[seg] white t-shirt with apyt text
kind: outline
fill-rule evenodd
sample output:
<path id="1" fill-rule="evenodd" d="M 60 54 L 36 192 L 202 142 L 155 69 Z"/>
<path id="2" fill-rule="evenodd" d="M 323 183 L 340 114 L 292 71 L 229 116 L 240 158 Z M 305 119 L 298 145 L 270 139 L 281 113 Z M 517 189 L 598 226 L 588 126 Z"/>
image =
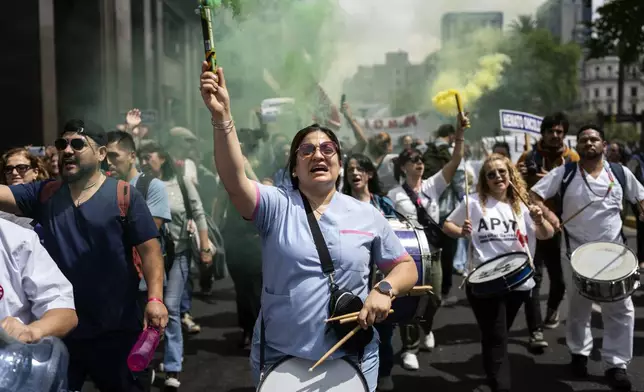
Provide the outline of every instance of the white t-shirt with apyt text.
<path id="1" fill-rule="evenodd" d="M 589 242 L 600 241 L 622 243 L 621 232 L 623 223 L 620 214 L 623 207 L 622 200 L 625 199 L 632 203 L 644 199 L 644 187 L 638 182 L 633 174 L 628 168 L 624 168 L 627 191 L 624 191 L 606 163 L 604 168 L 596 179 L 589 174 L 585 172 L 585 182 L 578 165 L 571 181 L 566 190 L 563 200 L 562 221 L 566 220 L 578 212 L 591 201 L 595 201 L 565 225 L 570 243 L 570 253 L 582 245 Z M 565 166 L 560 166 L 552 170 L 531 188 L 532 191 L 545 200 L 552 198 L 560 191 L 565 171 Z M 613 187 L 608 195 L 604 198 L 611 181 L 610 177 L 613 177 Z"/>
<path id="2" fill-rule="evenodd" d="M 484 212 L 478 194 L 471 194 L 469 198 L 469 212 L 472 225 L 472 268 L 476 268 L 483 263 L 504 254 L 518 251 L 523 252 L 527 251 L 518 240 L 517 229 L 528 238 L 528 246 L 530 254 L 534 256 L 536 245 L 535 227 L 528 209 L 521 204 L 521 213 L 517 214 L 513 212 L 511 205 L 498 200 L 488 195 Z M 464 200 L 450 215 L 447 220 L 459 226 L 463 225 L 466 218 L 466 204 Z M 528 290 L 534 287 L 535 282 L 532 278 L 516 289 L 520 290 Z"/>
<path id="3" fill-rule="evenodd" d="M 420 191 L 418 194 L 421 204 L 433 220 L 438 223 L 440 219 L 439 202 L 440 195 L 443 193 L 449 184 L 444 178 L 442 169 L 434 175 L 422 181 Z M 398 186 L 388 192 L 388 198 L 393 201 L 396 211 L 406 216 L 408 219 L 417 220 L 417 211 L 415 203 L 409 197 L 402 186 Z"/>

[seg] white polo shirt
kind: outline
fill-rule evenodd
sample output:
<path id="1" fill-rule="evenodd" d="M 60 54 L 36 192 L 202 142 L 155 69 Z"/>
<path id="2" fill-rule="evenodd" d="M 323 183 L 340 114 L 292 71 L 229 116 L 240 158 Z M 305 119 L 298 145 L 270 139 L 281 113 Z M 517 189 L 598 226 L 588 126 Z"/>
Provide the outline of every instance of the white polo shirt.
<path id="1" fill-rule="evenodd" d="M 569 236 L 571 252 L 585 243 L 599 241 L 623 243 L 620 233 L 622 228 L 621 212 L 624 192 L 617 179 L 605 162 L 605 168 L 596 179 L 586 172 L 587 185 L 580 171 L 578 166 L 571 181 L 566 190 L 563 201 L 563 207 L 562 220 L 564 221 L 575 214 L 592 200 L 594 202 L 582 212 L 564 226 Z M 551 171 L 530 189 L 545 200 L 552 198 L 559 192 L 564 176 L 565 166 L 559 166 Z M 624 167 L 627 191 L 624 198 L 632 203 L 644 199 L 644 187 L 638 182 L 633 174 L 628 168 Z M 610 183 L 609 170 L 614 181 L 613 188 L 606 198 L 604 198 Z"/>
<path id="2" fill-rule="evenodd" d="M 41 244 L 38 235 L 32 230 L 26 229 L 0 218 L 0 320 L 10 317 L 14 317 L 27 324 L 39 319 L 49 310 L 58 308 L 75 309 L 72 285 L 61 272 L 56 264 Z"/>

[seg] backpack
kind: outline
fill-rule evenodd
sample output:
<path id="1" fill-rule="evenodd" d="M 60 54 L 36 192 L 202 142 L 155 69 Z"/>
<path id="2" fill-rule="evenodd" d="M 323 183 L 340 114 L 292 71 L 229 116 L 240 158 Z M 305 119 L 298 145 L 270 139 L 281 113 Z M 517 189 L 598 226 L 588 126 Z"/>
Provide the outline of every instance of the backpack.
<path id="1" fill-rule="evenodd" d="M 532 168 L 536 169 L 536 172 L 540 172 L 544 165 L 544 158 L 541 153 L 537 149 L 535 144 L 534 148 L 527 152 L 524 162 L 528 168 Z M 569 153 L 565 158 L 565 165 L 571 162 Z"/>
<path id="2" fill-rule="evenodd" d="M 127 218 L 130 202 L 130 184 L 119 179 L 117 186 L 117 202 L 119 209 L 120 217 L 120 221 L 124 234 L 124 238 L 127 228 Z M 51 181 L 43 185 L 39 195 L 39 200 L 41 204 L 46 203 L 62 186 L 63 182 L 59 180 Z M 136 248 L 133 245 L 131 258 L 134 267 L 139 279 L 143 279 L 142 268 L 142 260 Z"/>
<path id="3" fill-rule="evenodd" d="M 644 183 L 644 153 L 640 153 L 636 154 L 632 154 L 631 159 L 636 160 L 638 163 L 639 169 L 639 173 L 634 173 L 640 182 Z"/>
<path id="4" fill-rule="evenodd" d="M 165 225 L 162 225 L 159 231 L 159 239 L 164 261 L 164 268 L 167 276 L 174 262 L 175 253 L 174 242 L 169 231 Z M 135 187 L 141 194 L 146 202 L 148 197 L 149 187 L 154 178 L 155 177 L 142 173 L 138 180 Z"/>
<path id="5" fill-rule="evenodd" d="M 563 201 L 566 190 L 571 183 L 576 174 L 578 167 L 577 162 L 567 162 L 564 167 L 564 174 L 559 193 L 563 206 Z M 615 178 L 622 188 L 624 196 L 627 189 L 626 184 L 627 184 L 624 169 L 621 164 L 610 162 L 609 167 Z M 569 238 L 565 228 L 562 227 L 566 243 L 567 253 L 570 254 L 570 249 Z M 620 233 L 625 244 L 627 240 L 623 230 Z M 561 219 L 561 210 L 558 215 Z"/>
<path id="6" fill-rule="evenodd" d="M 422 157 L 424 168 L 423 179 L 427 179 L 440 171 L 451 159 L 451 155 L 448 144 L 442 144 L 438 146 L 434 143 L 429 143 L 425 152 Z"/>

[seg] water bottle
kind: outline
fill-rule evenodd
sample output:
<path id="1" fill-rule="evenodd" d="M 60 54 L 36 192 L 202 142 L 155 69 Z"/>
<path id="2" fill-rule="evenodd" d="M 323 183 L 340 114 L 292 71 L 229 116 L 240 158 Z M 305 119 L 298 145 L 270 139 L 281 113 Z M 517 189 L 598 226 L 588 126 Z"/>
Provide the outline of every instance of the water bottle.
<path id="1" fill-rule="evenodd" d="M 13 343 L 4 346 L 0 350 L 0 391 L 16 391 L 23 390 L 26 383 L 30 375 L 32 366 L 32 357 L 28 346 L 20 343 Z"/>
<path id="2" fill-rule="evenodd" d="M 160 340 L 160 334 L 159 330 L 153 327 L 147 327 L 140 335 L 137 341 L 131 351 L 127 359 L 127 363 L 130 370 L 134 372 L 140 372 L 147 368 L 152 359 Z"/>

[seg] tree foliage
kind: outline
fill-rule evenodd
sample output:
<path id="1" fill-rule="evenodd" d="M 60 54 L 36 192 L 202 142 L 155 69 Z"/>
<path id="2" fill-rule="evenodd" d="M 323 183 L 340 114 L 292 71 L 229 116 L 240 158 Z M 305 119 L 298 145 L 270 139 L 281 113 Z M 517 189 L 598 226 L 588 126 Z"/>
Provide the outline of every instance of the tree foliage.
<path id="1" fill-rule="evenodd" d="M 516 29 L 505 36 L 499 47 L 499 51 L 509 56 L 512 62 L 504 71 L 502 83 L 499 88 L 484 95 L 477 105 L 477 111 L 482 122 L 496 126 L 498 122 L 498 109 L 517 110 L 542 115 L 571 108 L 577 99 L 578 73 L 577 65 L 581 55 L 580 48 L 575 43 L 561 44 L 549 31 L 535 27 L 531 29 Z"/>
<path id="2" fill-rule="evenodd" d="M 588 26 L 592 29 L 592 38 L 586 43 L 589 50 L 589 57 L 596 58 L 612 55 L 617 55 L 626 65 L 638 62 L 644 54 L 644 0 L 615 0 L 606 3 L 597 10 L 599 17 Z"/>

